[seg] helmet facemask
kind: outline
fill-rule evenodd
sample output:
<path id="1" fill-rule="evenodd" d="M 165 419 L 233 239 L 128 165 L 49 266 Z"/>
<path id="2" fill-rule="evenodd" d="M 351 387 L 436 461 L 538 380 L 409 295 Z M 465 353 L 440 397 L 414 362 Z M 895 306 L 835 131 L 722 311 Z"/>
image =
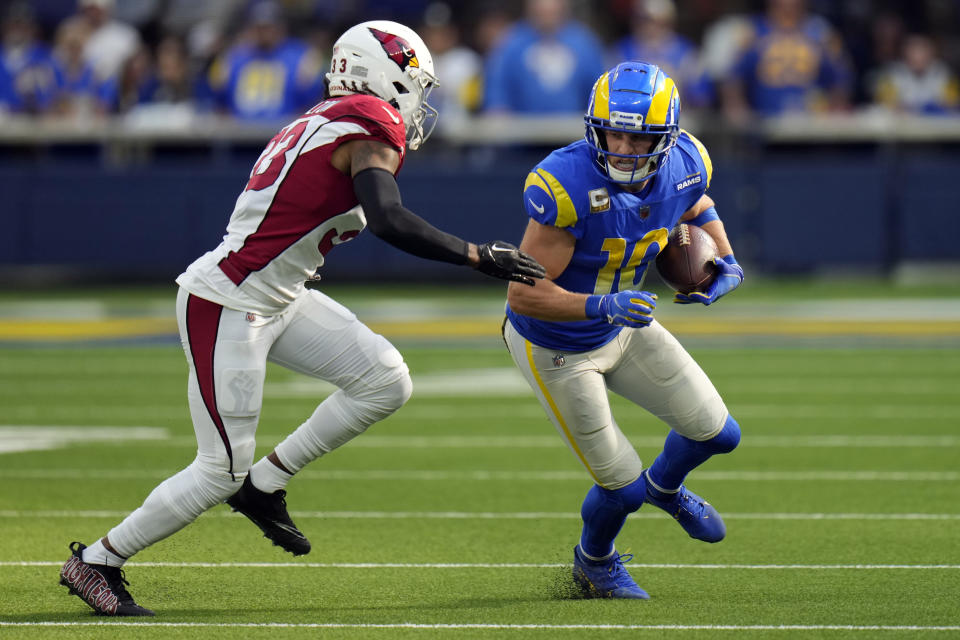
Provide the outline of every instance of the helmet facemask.
<path id="1" fill-rule="evenodd" d="M 612 182 L 627 185 L 639 184 L 656 175 L 663 166 L 668 154 L 675 145 L 679 136 L 679 99 L 674 82 L 656 66 L 637 62 L 628 62 L 616 66 L 598 79 L 591 94 L 585 118 L 585 139 L 594 152 L 597 169 Z M 615 131 L 628 134 L 638 134 L 654 138 L 654 142 L 647 154 L 624 154 L 610 151 L 604 131 Z M 615 160 L 624 158 L 632 161 L 630 168 L 616 166 Z"/>
<path id="2" fill-rule="evenodd" d="M 431 134 L 437 122 L 438 114 L 437 110 L 427 102 L 428 96 L 439 83 L 435 76 L 423 69 L 407 69 L 407 74 L 410 78 L 409 87 L 404 83 L 393 81 L 393 87 L 395 95 L 392 100 L 388 100 L 402 115 L 406 129 L 406 138 L 408 147 L 413 151 L 420 147 Z"/>
<path id="3" fill-rule="evenodd" d="M 610 180 L 619 184 L 634 184 L 642 182 L 657 174 L 663 162 L 676 142 L 678 131 L 663 133 L 638 132 L 629 129 L 593 124 L 587 124 L 587 142 L 597 153 L 595 160 L 597 164 Z M 618 131 L 628 133 L 641 133 L 646 136 L 657 138 L 647 154 L 623 154 L 610 151 L 604 130 Z M 619 168 L 610 160 L 615 158 L 627 158 L 633 160 L 631 170 Z"/>

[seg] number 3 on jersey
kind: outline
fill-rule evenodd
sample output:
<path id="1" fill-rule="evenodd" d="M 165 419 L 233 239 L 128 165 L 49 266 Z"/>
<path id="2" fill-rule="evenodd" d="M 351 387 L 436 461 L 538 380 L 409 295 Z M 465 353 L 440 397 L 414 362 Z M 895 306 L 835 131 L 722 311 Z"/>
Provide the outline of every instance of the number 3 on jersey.
<path id="1" fill-rule="evenodd" d="M 648 232 L 635 245 L 629 259 L 623 265 L 628 245 L 627 239 L 621 238 L 605 238 L 601 250 L 608 255 L 607 263 L 599 270 L 593 294 L 601 295 L 617 291 L 633 289 L 641 285 L 648 264 L 666 244 L 668 235 L 667 230 L 662 227 Z"/>
<path id="2" fill-rule="evenodd" d="M 307 121 L 299 121 L 291 124 L 280 131 L 268 144 L 255 164 L 245 190 L 262 190 L 272 185 L 278 178 L 286 162 L 286 152 L 296 146 L 307 126 Z"/>

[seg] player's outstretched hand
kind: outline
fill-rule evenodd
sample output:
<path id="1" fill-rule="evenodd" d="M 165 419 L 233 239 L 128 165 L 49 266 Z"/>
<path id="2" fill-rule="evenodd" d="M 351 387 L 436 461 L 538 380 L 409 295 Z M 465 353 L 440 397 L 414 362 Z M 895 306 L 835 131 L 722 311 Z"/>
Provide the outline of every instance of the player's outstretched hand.
<path id="1" fill-rule="evenodd" d="M 683 304 L 700 303 L 708 305 L 737 288 L 743 281 L 744 273 L 742 268 L 731 254 L 722 258 L 715 258 L 714 263 L 717 267 L 718 271 L 716 276 L 705 292 L 692 292 L 688 294 L 677 293 L 674 299 L 675 303 Z"/>
<path id="2" fill-rule="evenodd" d="M 639 328 L 648 326 L 653 320 L 652 314 L 656 305 L 657 295 L 643 291 L 621 291 L 621 292 L 602 295 L 592 295 L 587 298 L 585 310 L 588 318 L 605 318 L 610 324 Z"/>
<path id="3" fill-rule="evenodd" d="M 513 245 L 499 240 L 486 243 L 478 246 L 479 260 L 475 268 L 485 274 L 498 278 L 514 281 L 533 286 L 534 278 L 541 279 L 545 276 L 545 268 L 533 258 Z"/>

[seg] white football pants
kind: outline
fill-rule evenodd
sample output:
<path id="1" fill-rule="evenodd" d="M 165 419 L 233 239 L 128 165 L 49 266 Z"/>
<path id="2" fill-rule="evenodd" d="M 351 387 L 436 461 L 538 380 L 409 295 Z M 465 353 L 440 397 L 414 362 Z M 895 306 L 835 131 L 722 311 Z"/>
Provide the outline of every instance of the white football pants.
<path id="1" fill-rule="evenodd" d="M 180 290 L 177 299 L 177 315 L 180 335 L 189 366 L 188 401 L 198 445 L 196 458 L 187 468 L 157 486 L 143 505 L 107 534 L 112 546 L 126 558 L 176 531 L 238 490 L 254 460 L 256 431 L 261 409 L 267 360 L 336 385 L 339 389 L 324 400 L 306 421 L 275 448 L 278 457 L 287 470 L 297 472 L 310 461 L 338 447 L 397 410 L 409 398 L 412 388 L 408 369 L 400 353 L 383 337 L 374 333 L 343 306 L 317 291 L 306 291 L 281 314 L 269 317 L 224 307 Z"/>
<path id="2" fill-rule="evenodd" d="M 723 428 L 728 412 L 717 390 L 697 363 L 661 324 L 655 320 L 648 326 L 640 329 L 626 328 L 604 346 L 588 352 L 568 352 L 540 347 L 527 340 L 507 321 L 504 327 L 504 338 L 513 359 L 561 436 L 598 485 L 611 490 L 622 488 L 638 478 L 643 468 L 638 454 L 613 418 L 607 393 L 608 389 L 644 408 L 685 437 L 700 441 L 712 438 Z"/>

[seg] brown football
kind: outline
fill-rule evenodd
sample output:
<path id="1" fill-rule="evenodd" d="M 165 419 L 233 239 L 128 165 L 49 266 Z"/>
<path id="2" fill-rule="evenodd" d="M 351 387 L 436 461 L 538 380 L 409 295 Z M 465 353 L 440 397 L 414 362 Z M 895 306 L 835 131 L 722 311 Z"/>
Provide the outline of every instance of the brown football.
<path id="1" fill-rule="evenodd" d="M 669 286 L 682 293 L 705 290 L 714 279 L 717 269 L 713 262 L 718 252 L 716 244 L 712 237 L 698 226 L 680 223 L 670 232 L 666 247 L 656 256 L 656 266 L 661 279 Z"/>

